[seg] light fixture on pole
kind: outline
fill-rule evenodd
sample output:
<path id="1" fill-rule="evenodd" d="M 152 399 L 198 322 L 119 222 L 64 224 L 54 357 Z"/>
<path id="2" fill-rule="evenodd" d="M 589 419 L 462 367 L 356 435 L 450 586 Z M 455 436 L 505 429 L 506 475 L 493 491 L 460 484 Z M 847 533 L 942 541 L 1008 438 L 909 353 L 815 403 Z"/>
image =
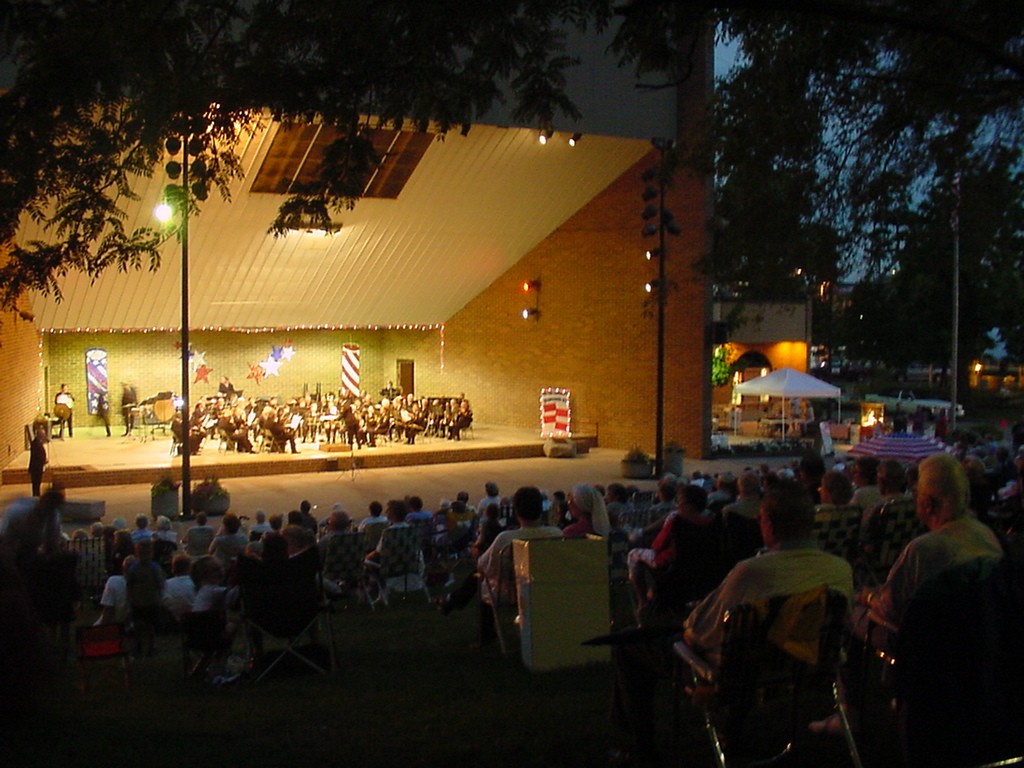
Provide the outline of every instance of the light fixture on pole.
<path id="1" fill-rule="evenodd" d="M 528 294 L 532 293 L 534 297 L 534 306 L 531 308 L 527 307 L 522 310 L 521 315 L 524 320 L 528 319 L 532 317 L 538 321 L 540 316 L 539 301 L 539 297 L 541 285 L 540 279 L 522 281 L 521 289 L 524 293 Z"/>
<path id="2" fill-rule="evenodd" d="M 182 500 L 181 517 L 189 517 L 191 510 L 191 444 L 189 431 L 190 411 L 190 356 L 189 213 L 192 199 L 205 200 L 207 196 L 206 174 L 208 169 L 202 155 L 206 147 L 205 136 L 185 134 L 181 137 L 173 136 L 166 140 L 165 147 L 172 159 L 180 152 L 182 161 L 171 159 L 165 165 L 165 171 L 172 180 L 180 179 L 180 183 L 166 185 L 164 199 L 154 213 L 160 221 L 168 221 L 177 213 L 179 220 L 178 235 L 181 245 L 181 324 L 180 335 L 181 357 L 181 416 Z"/>
<path id="3" fill-rule="evenodd" d="M 645 284 L 645 291 L 655 298 L 657 306 L 657 345 L 655 451 L 655 474 L 660 477 L 664 469 L 664 419 L 666 305 L 669 286 L 666 273 L 666 234 L 679 235 L 681 230 L 674 220 L 674 216 L 665 206 L 666 188 L 671 177 L 672 159 L 670 153 L 675 147 L 674 141 L 657 138 L 651 140 L 652 145 L 659 153 L 659 164 L 646 169 L 640 178 L 646 184 L 641 196 L 646 205 L 641 214 L 644 223 L 641 233 L 643 237 L 658 236 L 658 246 L 646 251 L 647 260 L 658 259 L 658 278 Z"/>

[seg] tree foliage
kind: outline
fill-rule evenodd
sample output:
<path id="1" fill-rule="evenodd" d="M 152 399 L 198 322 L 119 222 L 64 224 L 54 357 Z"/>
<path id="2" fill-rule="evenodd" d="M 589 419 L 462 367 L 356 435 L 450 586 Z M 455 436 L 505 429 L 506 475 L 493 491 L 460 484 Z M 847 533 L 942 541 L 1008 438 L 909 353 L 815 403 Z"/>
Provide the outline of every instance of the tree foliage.
<path id="1" fill-rule="evenodd" d="M 0 98 L 0 238 L 12 242 L 25 215 L 47 224 L 48 239 L 15 247 L 0 275 L 0 306 L 9 306 L 25 288 L 56 292 L 60 274 L 74 268 L 95 276 L 106 269 L 156 266 L 161 233 L 125 222 L 119 203 L 133 196 L 133 179 L 161 167 L 165 141 L 172 136 L 199 137 L 208 181 L 224 196 L 239 168 L 233 142 L 257 112 L 288 122 L 324 121 L 340 131 L 320 178 L 286 201 L 271 228 L 281 228 L 289 215 L 313 216 L 328 227 L 332 210 L 353 204 L 361 192 L 358 181 L 377 160 L 365 132 L 374 125 L 430 124 L 442 131 L 470 124 L 506 98 L 517 122 L 542 124 L 577 112 L 564 75 L 575 63 L 564 44 L 569 30 L 614 28 L 611 51 L 654 88 L 671 87 L 688 77 L 704 31 L 715 26 L 740 42 L 743 66 L 724 85 L 711 134 L 720 138 L 714 149 L 720 179 L 719 220 L 723 225 L 709 268 L 714 276 L 778 292 L 809 280 L 832 279 L 863 259 L 881 270 L 895 259 L 902 219 L 920 206 L 921 190 L 949 180 L 957 169 L 1020 167 L 1024 52 L 1024 6 L 999 0 L 494 0 L 484 3 L 461 0 L 125 0 L 13 0 L 0 6 L 0 63 L 14 69 L 14 84 Z"/>

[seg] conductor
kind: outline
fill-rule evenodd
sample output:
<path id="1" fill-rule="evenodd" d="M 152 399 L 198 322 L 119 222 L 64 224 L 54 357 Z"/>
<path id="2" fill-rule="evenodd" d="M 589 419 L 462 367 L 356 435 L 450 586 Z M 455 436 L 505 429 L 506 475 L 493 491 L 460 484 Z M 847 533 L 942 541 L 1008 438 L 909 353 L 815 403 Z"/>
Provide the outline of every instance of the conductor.
<path id="1" fill-rule="evenodd" d="M 47 427 L 41 424 L 36 426 L 34 436 L 30 444 L 30 457 L 28 469 L 32 486 L 32 497 L 39 497 L 41 493 L 41 488 L 45 466 L 48 462 L 46 444 L 49 440 Z"/>

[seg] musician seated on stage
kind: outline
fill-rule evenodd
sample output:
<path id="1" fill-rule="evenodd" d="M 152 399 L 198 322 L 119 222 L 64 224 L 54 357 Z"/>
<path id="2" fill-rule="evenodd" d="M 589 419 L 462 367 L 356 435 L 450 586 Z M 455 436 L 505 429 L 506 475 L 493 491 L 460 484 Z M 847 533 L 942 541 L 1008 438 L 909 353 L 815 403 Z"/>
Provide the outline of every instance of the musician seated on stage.
<path id="1" fill-rule="evenodd" d="M 451 418 L 449 425 L 449 430 L 448 439 L 453 440 L 461 440 L 461 431 L 470 427 L 473 421 L 473 415 L 469 405 L 469 401 L 464 398 L 458 401 L 452 399 L 452 404 L 457 403 L 454 414 Z"/>
<path id="2" fill-rule="evenodd" d="M 185 428 L 182 416 L 180 411 L 175 411 L 170 426 L 171 431 L 174 438 L 178 453 L 180 456 L 181 447 L 184 443 L 187 435 L 191 455 L 199 454 L 204 436 L 204 434 L 200 431 Z"/>

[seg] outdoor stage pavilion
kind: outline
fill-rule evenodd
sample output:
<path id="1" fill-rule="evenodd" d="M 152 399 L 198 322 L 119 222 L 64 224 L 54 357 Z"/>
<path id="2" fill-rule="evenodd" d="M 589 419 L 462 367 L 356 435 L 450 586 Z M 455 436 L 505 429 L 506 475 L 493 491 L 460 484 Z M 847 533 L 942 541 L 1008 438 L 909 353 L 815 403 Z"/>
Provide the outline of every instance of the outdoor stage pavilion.
<path id="1" fill-rule="evenodd" d="M 585 117 L 575 124 L 557 122 L 547 143 L 538 142 L 538 126 L 516 126 L 499 117 L 473 125 L 466 136 L 413 130 L 377 131 L 374 140 L 387 157 L 355 208 L 337 214 L 337 234 L 295 231 L 276 239 L 267 229 L 292 182 L 310 173 L 330 132 L 317 124 L 289 128 L 263 118 L 238 148 L 245 172 L 225 202 L 214 192 L 189 223 L 190 401 L 214 395 L 223 375 L 247 396 L 288 398 L 340 390 L 343 346 L 359 348 L 359 387 L 375 396 L 391 382 L 424 397 L 466 396 L 473 407 L 477 436 L 514 434 L 540 445 L 539 399 L 543 388 L 569 391 L 572 432 L 604 447 L 655 451 L 659 357 L 657 307 L 643 287 L 658 276 L 659 264 L 644 255 L 659 239 L 642 237 L 643 173 L 660 159 L 652 137 L 686 138 L 698 125 L 711 89 L 711 44 L 692 77 L 677 89 L 643 89 L 603 53 L 607 40 L 587 39 L 579 51 L 583 63 L 569 89 Z M 78 273 L 61 278 L 63 301 L 31 294 L 1 318 L 0 333 L 7 382 L 0 408 L 0 468 L 22 471 L 27 463 L 26 425 L 52 408 L 58 387 L 65 382 L 76 399 L 74 428 L 95 427 L 100 421 L 88 412 L 87 360 L 105 359 L 114 436 L 123 432 L 120 410 L 121 382 L 133 383 L 141 398 L 181 389 L 181 243 L 168 240 L 157 271 L 106 272 L 93 282 Z M 710 295 L 708 282 L 694 266 L 709 246 L 710 180 L 681 174 L 666 191 L 665 202 L 683 232 L 664 242 L 665 304 L 663 443 L 680 443 L 693 458 L 710 451 Z M 138 184 L 139 200 L 125 207 L 127 228 L 148 223 L 168 181 L 162 171 Z M 27 220 L 18 236 L 26 241 L 46 236 Z M 166 452 L 154 451 L 159 463 L 173 465 Z M 90 441 L 97 453 L 110 443 Z"/>

